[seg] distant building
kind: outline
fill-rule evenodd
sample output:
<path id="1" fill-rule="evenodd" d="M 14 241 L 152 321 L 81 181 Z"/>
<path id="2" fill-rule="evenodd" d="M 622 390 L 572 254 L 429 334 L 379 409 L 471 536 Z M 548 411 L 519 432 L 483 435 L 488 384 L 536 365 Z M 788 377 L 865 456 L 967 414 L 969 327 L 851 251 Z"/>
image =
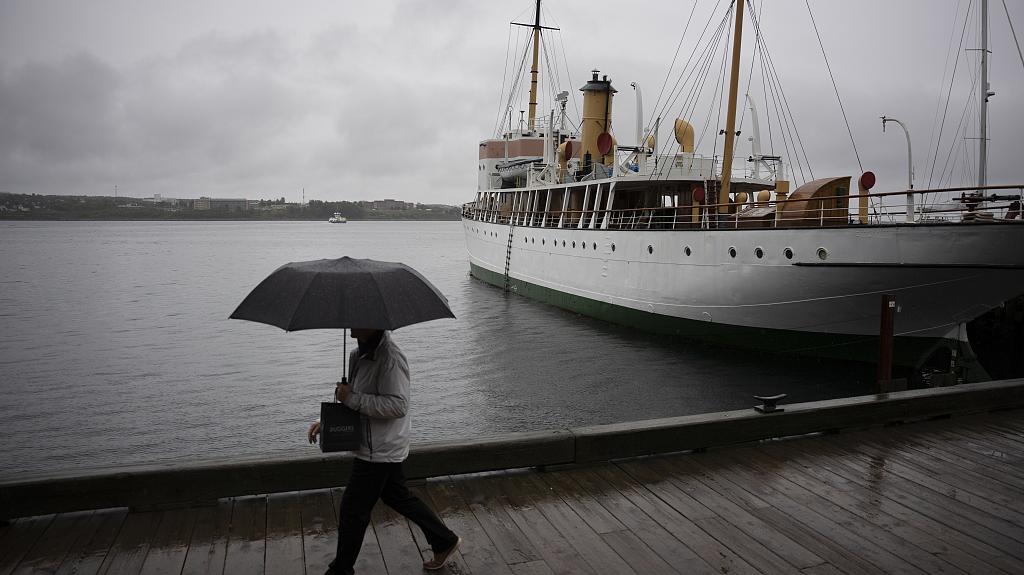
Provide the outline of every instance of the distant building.
<path id="1" fill-rule="evenodd" d="M 412 209 L 416 206 L 412 203 L 391 199 L 386 199 L 382 200 L 374 200 L 372 203 L 372 209 L 391 210 L 405 210 Z"/>
<path id="2" fill-rule="evenodd" d="M 247 211 L 249 207 L 249 202 L 245 199 L 211 198 L 206 197 L 201 197 L 195 201 L 194 210 L 216 210 L 239 211 Z"/>

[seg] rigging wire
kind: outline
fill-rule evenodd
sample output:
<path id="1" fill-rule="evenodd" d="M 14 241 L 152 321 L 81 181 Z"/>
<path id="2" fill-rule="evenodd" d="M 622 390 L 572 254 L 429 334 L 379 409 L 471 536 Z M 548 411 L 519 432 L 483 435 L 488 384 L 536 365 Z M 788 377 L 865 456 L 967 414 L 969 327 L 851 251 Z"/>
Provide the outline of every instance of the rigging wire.
<path id="1" fill-rule="evenodd" d="M 1004 8 L 1010 28 L 1018 53 L 1020 59 L 1023 67 L 1024 65 L 1024 53 L 1022 53 L 1020 45 L 1007 7 L 1006 0 L 1001 0 Z"/>
<path id="2" fill-rule="evenodd" d="M 959 18 L 960 8 L 962 1 L 958 0 L 954 15 L 955 15 L 952 28 L 951 28 L 949 44 L 947 49 L 946 58 L 943 68 L 943 76 L 940 85 L 939 97 L 937 99 L 935 112 L 933 116 L 932 127 L 931 133 L 929 137 L 929 147 L 926 157 L 932 156 L 932 147 L 936 146 L 936 153 L 941 140 L 941 130 L 937 137 L 935 131 L 937 125 L 938 127 L 939 113 L 943 102 L 941 90 L 946 84 L 946 77 L 949 67 L 949 61 L 955 36 L 955 32 Z M 959 49 L 957 52 L 957 59 L 959 59 Z M 926 184 L 926 188 L 931 186 Z M 955 69 L 956 64 L 954 64 L 954 73 Z M 925 199 L 926 204 L 928 199 Z"/>
<path id="3" fill-rule="evenodd" d="M 752 79 L 755 64 L 757 48 L 758 48 L 756 41 L 751 54 L 751 61 L 749 67 L 747 82 L 747 86 L 744 92 L 745 95 L 748 95 Z M 737 128 L 737 131 L 741 133 L 747 107 L 744 103 Z M 747 2 L 750 11 L 753 12 L 754 8 L 752 0 Z M 763 0 L 762 1 L 762 7 L 763 5 Z"/>
<path id="4" fill-rule="evenodd" d="M 965 14 L 960 40 L 957 50 L 957 57 L 954 62 L 954 66 L 950 81 L 939 129 L 936 139 L 931 168 L 930 167 L 929 176 L 927 187 L 931 188 L 939 150 L 941 143 L 944 127 L 956 74 L 969 18 L 970 11 L 973 1 L 970 1 Z M 954 136 L 959 133 L 959 126 L 956 132 L 954 132 Z M 940 183 L 942 178 L 940 172 Z"/>
<path id="5" fill-rule="evenodd" d="M 654 109 L 657 109 L 658 105 L 660 102 L 669 78 L 670 78 L 679 54 L 681 48 L 697 5 L 696 0 L 694 0 L 691 10 L 676 48 L 673 58 L 655 102 Z"/>
<path id="6" fill-rule="evenodd" d="M 805 0 L 806 5 L 826 64 L 842 113 L 860 170 L 863 174 L 864 171 L 848 120 L 840 98 L 837 86 L 828 61 L 820 34 L 818 31 L 814 17 L 809 4 L 809 0 Z"/>
<path id="7" fill-rule="evenodd" d="M 727 27 L 728 31 L 725 35 L 725 41 L 723 44 L 722 63 L 719 69 L 719 76 L 715 84 L 715 92 L 712 97 L 717 103 L 717 108 L 716 121 L 718 126 L 721 126 L 722 100 L 725 99 L 726 83 L 726 65 L 729 60 L 728 56 L 731 40 L 732 27 Z M 713 107 L 709 106 L 708 114 L 699 140 L 695 145 L 695 150 L 699 141 L 702 141 L 705 135 L 711 119 L 711 112 Z M 721 129 L 714 132 L 714 142 L 712 148 L 712 156 L 717 149 L 718 137 L 721 133 Z M 735 15 L 735 10 L 731 12 Z"/>
<path id="8" fill-rule="evenodd" d="M 662 104 L 660 96 L 654 107 L 658 112 L 651 117 L 653 118 L 664 117 L 669 108 L 673 107 L 680 94 L 680 82 L 683 82 L 684 76 L 687 76 L 686 71 L 689 67 L 710 25 L 713 20 L 713 15 L 717 10 L 723 0 L 719 0 L 706 23 L 705 26 L 696 42 L 686 63 L 680 73 L 664 104 Z M 697 68 L 696 63 L 689 74 L 692 75 Z M 653 130 L 653 123 L 657 120 L 652 120 L 652 127 L 646 131 L 649 133 Z M 670 95 L 675 93 L 675 98 Z M 662 105 L 658 108 L 658 104 Z M 670 68 L 669 74 L 671 74 Z"/>
<path id="9" fill-rule="evenodd" d="M 769 50 L 760 27 L 760 18 L 753 14 L 756 39 L 761 43 L 762 67 L 768 72 L 769 86 L 775 100 L 776 110 L 779 121 L 780 129 L 784 128 L 782 135 L 789 157 L 795 158 L 803 181 L 807 181 L 803 174 L 803 162 L 807 163 L 807 169 L 812 179 L 814 178 L 813 170 L 807 157 L 805 148 L 796 126 L 796 122 L 790 107 Z M 794 150 L 790 153 L 786 138 L 787 134 Z M 799 152 L 803 152 L 803 160 L 800 159 Z"/>
<path id="10" fill-rule="evenodd" d="M 693 57 L 706 33 L 708 26 L 712 20 L 710 18 L 693 50 L 670 93 L 675 95 L 665 101 L 659 116 L 664 114 L 669 108 L 674 107 L 679 98 L 684 95 L 680 87 L 680 82 L 684 87 L 689 82 L 688 78 L 693 78 L 693 84 L 686 96 L 680 109 L 679 117 L 686 118 L 691 118 L 697 105 L 716 53 L 728 23 L 731 5 L 713 34 L 704 45 L 698 58 L 694 61 Z M 672 145 L 667 137 L 661 145 L 661 150 L 667 152 Z M 664 164 L 659 167 L 657 175 L 661 176 L 666 169 L 670 169 L 670 165 Z M 650 178 L 654 178 L 656 174 L 652 173 Z"/>
<path id="11" fill-rule="evenodd" d="M 499 94 L 499 99 L 498 103 L 499 111 L 493 132 L 495 136 L 499 135 L 500 126 L 502 122 L 502 117 L 501 104 L 504 99 L 506 82 L 508 78 L 509 57 L 511 45 L 511 37 L 513 25 L 510 22 L 508 37 L 506 47 L 505 63 L 503 71 L 503 78 L 501 90 Z"/>

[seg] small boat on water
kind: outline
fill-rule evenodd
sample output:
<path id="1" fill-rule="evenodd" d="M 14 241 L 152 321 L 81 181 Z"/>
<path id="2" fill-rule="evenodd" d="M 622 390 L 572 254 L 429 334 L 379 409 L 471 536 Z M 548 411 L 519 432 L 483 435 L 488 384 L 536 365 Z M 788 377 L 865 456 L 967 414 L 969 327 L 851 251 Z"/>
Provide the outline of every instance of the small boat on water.
<path id="1" fill-rule="evenodd" d="M 755 104 L 749 101 L 756 150 L 749 157 L 734 154 L 740 48 L 733 49 L 724 129 L 721 147 L 704 156 L 695 149 L 695 129 L 684 117 L 674 120 L 675 142 L 663 142 L 658 130 L 661 118 L 650 118 L 645 131 L 638 119 L 635 146 L 619 145 L 612 133 L 612 81 L 595 70 L 583 87 L 582 117 L 566 126 L 567 91 L 558 94 L 547 117 L 536 113 L 539 46 L 543 32 L 539 0 L 532 28 L 533 59 L 520 67 L 530 73 L 529 117 L 513 130 L 510 105 L 503 109 L 495 136 L 479 143 L 478 189 L 473 200 L 463 205 L 462 218 L 471 274 L 487 283 L 586 315 L 646 330 L 779 354 L 820 356 L 873 362 L 878 356 L 882 297 L 895 295 L 895 362 L 917 368 L 931 357 L 972 358 L 965 323 L 1024 292 L 1024 225 L 1019 214 L 1024 185 L 988 185 L 982 160 L 977 185 L 872 193 L 875 177 L 871 172 L 810 179 L 791 192 L 786 158 L 760 152 Z M 742 39 L 743 0 L 732 5 L 733 43 Z M 720 69 L 709 60 L 693 67 L 698 71 Z M 707 115 L 693 109 L 694 96 L 687 113 L 694 117 Z M 732 28 L 727 13 L 718 30 Z M 708 58 L 725 51 L 704 47 Z M 985 110 L 987 94 L 976 104 Z"/>
<path id="2" fill-rule="evenodd" d="M 347 218 L 343 216 L 340 212 L 335 212 L 331 218 L 328 219 L 329 223 L 347 223 Z"/>

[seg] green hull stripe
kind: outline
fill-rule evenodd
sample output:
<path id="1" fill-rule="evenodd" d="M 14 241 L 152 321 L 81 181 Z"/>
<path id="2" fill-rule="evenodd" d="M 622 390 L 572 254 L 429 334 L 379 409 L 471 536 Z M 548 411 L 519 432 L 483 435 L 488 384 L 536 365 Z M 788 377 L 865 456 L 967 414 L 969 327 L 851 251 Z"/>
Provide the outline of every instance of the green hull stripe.
<path id="1" fill-rule="evenodd" d="M 699 321 L 646 312 L 562 292 L 509 277 L 510 289 L 518 294 L 571 311 L 606 321 L 639 329 L 647 332 L 670 335 L 703 341 L 718 345 L 748 349 L 777 354 L 788 354 L 875 363 L 878 359 L 879 337 L 747 327 Z M 956 346 L 956 342 L 942 338 L 923 338 L 897 337 L 894 346 L 894 363 L 905 366 L 917 367 L 940 346 Z M 471 275 L 496 287 L 505 287 L 505 275 L 471 264 Z"/>

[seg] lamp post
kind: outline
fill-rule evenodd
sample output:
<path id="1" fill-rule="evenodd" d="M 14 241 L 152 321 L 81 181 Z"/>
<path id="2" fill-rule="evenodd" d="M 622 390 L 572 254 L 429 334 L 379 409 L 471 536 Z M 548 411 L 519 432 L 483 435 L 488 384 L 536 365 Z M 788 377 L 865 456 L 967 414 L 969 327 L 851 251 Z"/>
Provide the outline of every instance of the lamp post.
<path id="1" fill-rule="evenodd" d="M 912 223 L 914 219 L 913 173 L 913 167 L 911 146 L 911 142 L 909 132 L 904 124 L 900 121 L 896 119 L 887 117 L 883 115 L 881 118 L 883 127 L 883 134 L 885 131 L 885 126 L 887 122 L 895 122 L 902 128 L 905 134 L 907 142 L 908 158 L 908 187 L 906 211 L 906 223 Z"/>

